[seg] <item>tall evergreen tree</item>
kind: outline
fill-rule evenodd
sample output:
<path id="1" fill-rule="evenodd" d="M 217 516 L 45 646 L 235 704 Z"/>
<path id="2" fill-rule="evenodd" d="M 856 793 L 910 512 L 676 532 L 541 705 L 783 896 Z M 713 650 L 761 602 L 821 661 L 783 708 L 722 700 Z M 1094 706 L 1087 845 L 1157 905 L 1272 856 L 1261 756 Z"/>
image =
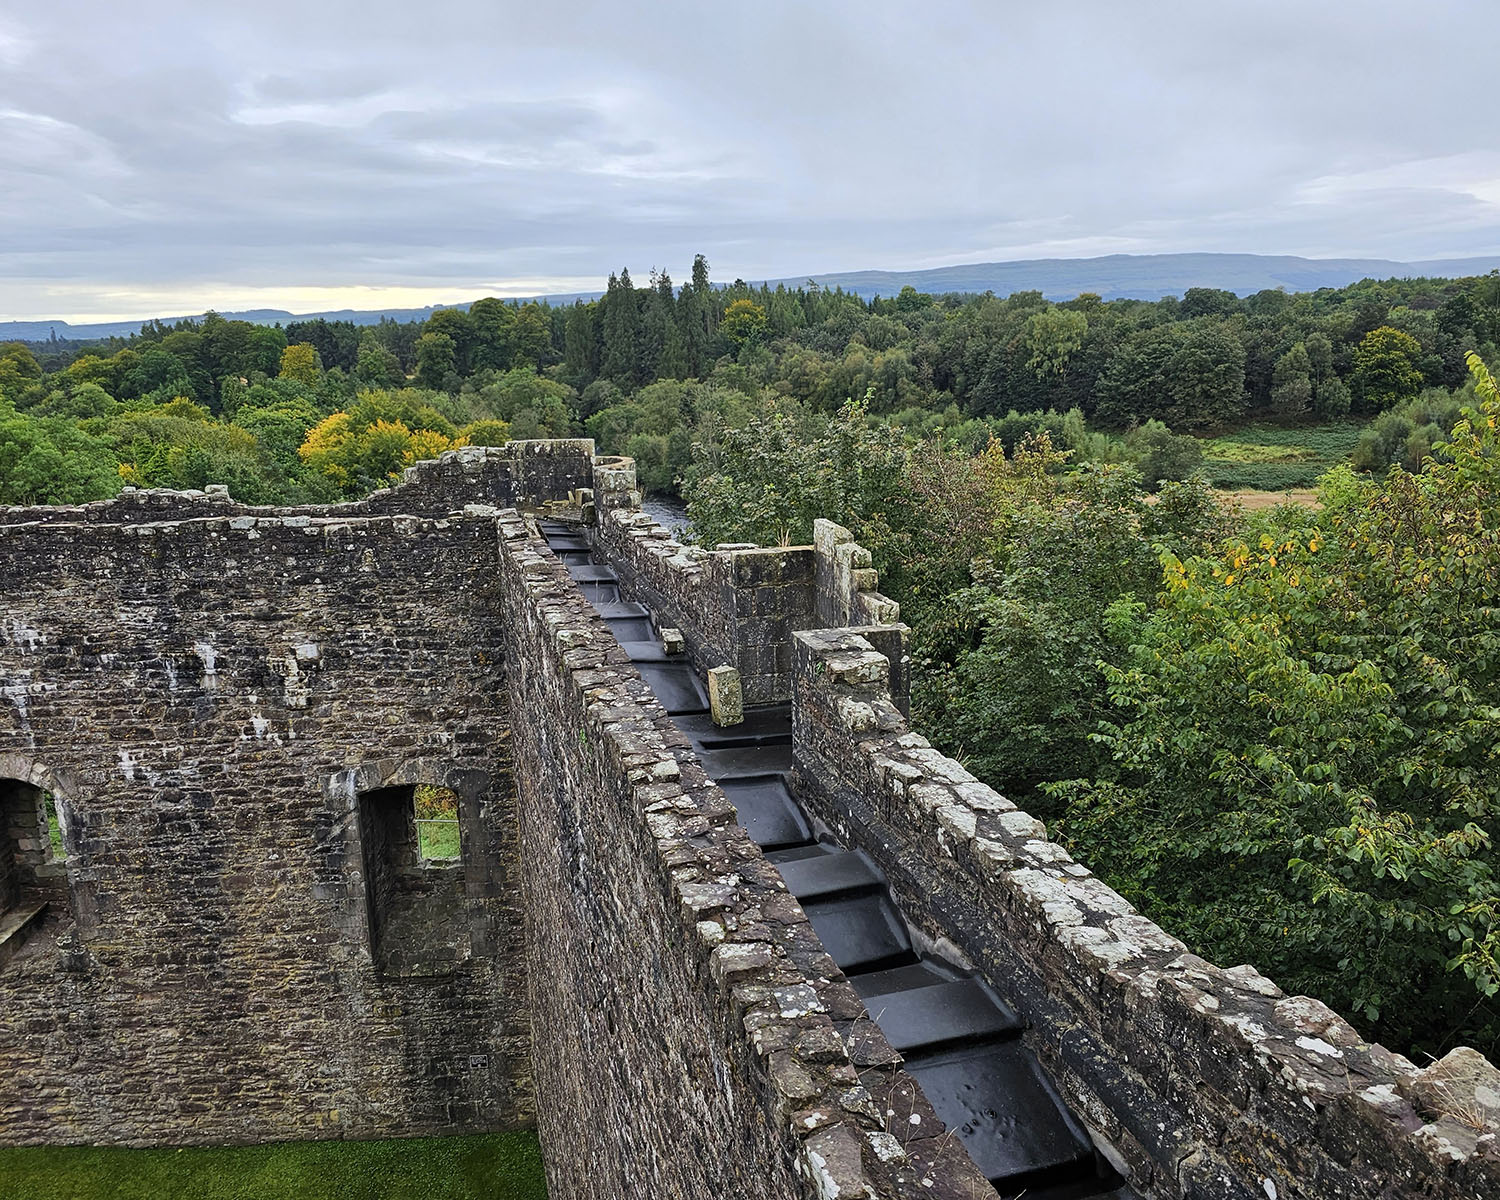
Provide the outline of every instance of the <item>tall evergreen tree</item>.
<path id="1" fill-rule="evenodd" d="M 579 300 L 567 312 L 564 336 L 564 362 L 568 371 L 578 381 L 576 386 L 585 386 L 598 375 L 600 367 L 600 352 L 597 321 L 598 305 L 592 302 L 587 304 Z"/>
<path id="2" fill-rule="evenodd" d="M 636 378 L 639 328 L 638 298 L 628 270 L 624 269 L 619 277 L 611 276 L 604 301 L 602 375 L 624 386 L 631 386 Z"/>
<path id="3" fill-rule="evenodd" d="M 701 378 L 707 375 L 712 362 L 712 347 L 715 324 L 714 315 L 715 300 L 709 278 L 709 266 L 705 257 L 699 253 L 694 259 L 690 284 L 683 288 L 678 299 L 678 314 L 688 371 L 691 376 Z"/>

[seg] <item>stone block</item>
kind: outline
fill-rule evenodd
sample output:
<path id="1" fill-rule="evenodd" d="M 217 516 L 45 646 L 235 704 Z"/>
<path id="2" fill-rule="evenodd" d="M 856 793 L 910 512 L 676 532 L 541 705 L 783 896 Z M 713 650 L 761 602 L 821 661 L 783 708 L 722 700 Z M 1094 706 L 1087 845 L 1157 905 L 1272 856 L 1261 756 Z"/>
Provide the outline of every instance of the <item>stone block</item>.
<path id="1" fill-rule="evenodd" d="M 707 674 L 708 689 L 712 719 L 717 726 L 728 726 L 738 724 L 744 720 L 744 703 L 739 670 L 728 666 L 710 668 Z"/>

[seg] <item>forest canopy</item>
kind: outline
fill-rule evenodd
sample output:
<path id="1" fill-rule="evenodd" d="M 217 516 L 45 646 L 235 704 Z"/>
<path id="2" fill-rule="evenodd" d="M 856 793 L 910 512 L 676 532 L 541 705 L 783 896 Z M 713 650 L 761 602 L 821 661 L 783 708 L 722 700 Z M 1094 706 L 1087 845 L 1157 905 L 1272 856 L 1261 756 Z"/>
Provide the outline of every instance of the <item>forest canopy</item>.
<path id="1" fill-rule="evenodd" d="M 1463 354 L 1475 349 L 1493 361 L 1500 336 L 1500 274 L 1461 280 L 1389 280 L 1295 295 L 1270 290 L 1246 297 L 1204 287 L 1156 302 L 1080 297 L 1054 304 L 1036 293 L 930 296 L 905 287 L 897 296 L 866 301 L 836 289 L 714 285 L 701 255 L 682 286 L 654 270 L 640 287 L 624 269 L 598 299 L 559 307 L 489 298 L 415 322 L 293 321 L 282 329 L 219 317 L 146 324 L 135 337 L 84 344 L 50 342 L 0 345 L 0 463 L 0 502 L 75 502 L 107 496 L 123 485 L 189 487 L 221 482 L 249 502 L 293 502 L 356 494 L 444 437 L 449 444 L 499 437 L 501 421 L 513 438 L 589 433 L 606 453 L 636 453 L 651 488 L 676 493 L 692 465 L 693 450 L 765 413 L 805 422 L 858 402 L 872 423 L 977 452 L 995 436 L 1007 445 L 1043 429 L 1079 461 L 1134 461 L 1153 484 L 1189 474 L 1204 454 L 1194 438 L 1267 421 L 1291 428 L 1332 421 L 1382 422 L 1359 451 L 1362 470 L 1413 467 L 1467 381 Z M 330 452 L 323 421 L 360 408 L 436 412 L 373 434 L 359 416 L 350 443 Z M 1222 475 L 1277 482 L 1276 465 L 1250 462 Z M 316 428 L 318 445 L 299 453 Z"/>
<path id="2" fill-rule="evenodd" d="M 207 315 L 104 342 L 0 345 L 0 503 L 82 503 L 133 486 L 191 488 L 219 482 L 248 503 L 324 502 L 357 497 L 450 447 L 579 434 L 635 459 L 647 490 L 682 497 L 701 541 L 806 542 L 817 515 L 845 523 L 869 549 L 913 631 L 914 720 L 933 741 L 1038 815 L 1112 886 L 1207 957 L 1259 965 L 1286 987 L 1316 994 L 1397 1050 L 1438 1055 L 1459 1041 L 1500 1052 L 1500 892 L 1491 827 L 1500 808 L 1500 484 L 1496 440 L 1500 278 L 1385 280 L 1297 295 L 1195 289 L 1158 302 L 902 293 L 868 302 L 837 290 L 712 284 L 701 256 L 682 287 L 657 271 L 640 287 L 622 270 L 599 299 L 558 307 L 490 298 L 413 323 L 302 321 L 272 328 Z M 1280 487 L 1317 478 L 1321 503 L 1246 514 L 1213 490 L 1211 480 Z"/>

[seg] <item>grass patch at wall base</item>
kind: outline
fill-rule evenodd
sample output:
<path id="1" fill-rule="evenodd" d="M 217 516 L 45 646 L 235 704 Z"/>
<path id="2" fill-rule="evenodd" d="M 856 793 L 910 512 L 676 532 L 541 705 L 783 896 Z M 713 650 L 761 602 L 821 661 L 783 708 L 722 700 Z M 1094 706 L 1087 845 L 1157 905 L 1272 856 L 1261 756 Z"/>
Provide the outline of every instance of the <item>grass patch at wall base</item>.
<path id="1" fill-rule="evenodd" d="M 0 1195 L 7 1200 L 156 1200 L 176 1196 L 205 1200 L 545 1200 L 546 1193 L 539 1144 L 533 1132 L 486 1135 L 364 1141 L 290 1142 L 244 1147 L 130 1149 L 109 1147 L 25 1147 L 0 1149 Z"/>

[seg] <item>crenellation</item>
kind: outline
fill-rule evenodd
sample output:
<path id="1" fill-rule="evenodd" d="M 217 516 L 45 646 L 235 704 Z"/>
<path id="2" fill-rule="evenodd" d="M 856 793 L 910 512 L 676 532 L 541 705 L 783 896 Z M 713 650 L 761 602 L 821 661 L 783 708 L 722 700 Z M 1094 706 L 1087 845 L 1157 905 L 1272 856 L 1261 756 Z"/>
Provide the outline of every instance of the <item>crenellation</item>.
<path id="1" fill-rule="evenodd" d="M 1426 1197 L 1500 1193 L 1499 1124 L 1481 1107 L 1485 1123 L 1461 1133 L 1450 1114 L 1425 1125 L 1415 1106 L 1422 1078 L 1449 1060 L 1420 1073 L 1402 1057 L 1363 1041 L 1351 1026 L 1314 998 L 1288 997 L 1251 967 L 1219 968 L 1195 956 L 1049 841 L 1038 823 L 908 732 L 890 696 L 885 659 L 858 630 L 799 632 L 793 711 L 796 784 L 824 819 L 879 860 L 918 919 L 961 934 L 960 948 L 1025 1010 L 1036 1046 L 1079 1109 L 1127 1164 L 1137 1188 L 1150 1195 L 1253 1195 L 1250 1165 L 1290 1196 L 1301 1183 L 1316 1181 L 1311 1195 L 1335 1198 L 1384 1194 L 1397 1178 Z M 1462 1089 L 1493 1087 L 1500 1075 L 1487 1062 Z"/>
<path id="2" fill-rule="evenodd" d="M 1026 1022 L 1020 1037 L 1137 1196 L 1467 1199 L 1500 1193 L 1500 1071 L 1465 1047 L 1422 1069 L 1375 1044 L 1315 999 L 1288 995 L 1250 966 L 1215 967 L 1135 910 L 1025 813 L 908 727 L 909 634 L 850 532 L 819 520 L 811 547 L 687 546 L 641 511 L 633 464 L 577 440 L 459 448 L 353 504 L 256 510 L 223 493 L 136 492 L 74 509 L 0 510 L 0 567 L 8 598 L 0 638 L 0 1142 L 134 1145 L 396 1135 L 537 1125 L 556 1200 L 598 1196 L 975 1197 L 990 1188 L 828 952 L 802 907 L 630 658 L 688 660 L 707 684 L 715 731 L 752 726 L 757 705 L 791 702 L 791 789 L 823 827 L 879 865 L 920 943 L 980 972 Z M 657 620 L 627 654 L 538 532 L 536 515 L 565 516 Z M 459 858 L 422 850 L 413 794 L 424 783 L 453 790 Z M 41 795 L 56 796 L 63 852 L 53 855 Z"/>

